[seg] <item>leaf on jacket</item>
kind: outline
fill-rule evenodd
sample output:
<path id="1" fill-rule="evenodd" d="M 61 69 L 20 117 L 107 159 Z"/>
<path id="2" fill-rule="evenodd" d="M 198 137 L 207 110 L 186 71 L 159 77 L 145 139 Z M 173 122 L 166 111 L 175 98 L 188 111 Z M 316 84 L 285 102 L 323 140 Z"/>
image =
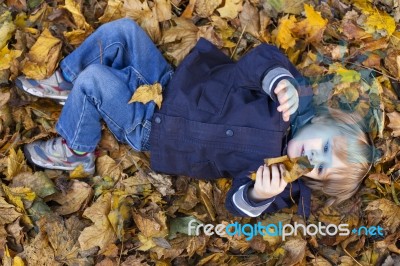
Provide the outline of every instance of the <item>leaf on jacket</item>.
<path id="1" fill-rule="evenodd" d="M 156 83 L 152 85 L 142 85 L 137 88 L 128 104 L 136 102 L 140 102 L 141 103 L 146 104 L 151 101 L 155 101 L 153 102 L 159 107 L 157 108 L 161 108 L 162 99 L 162 87 L 160 83 Z"/>

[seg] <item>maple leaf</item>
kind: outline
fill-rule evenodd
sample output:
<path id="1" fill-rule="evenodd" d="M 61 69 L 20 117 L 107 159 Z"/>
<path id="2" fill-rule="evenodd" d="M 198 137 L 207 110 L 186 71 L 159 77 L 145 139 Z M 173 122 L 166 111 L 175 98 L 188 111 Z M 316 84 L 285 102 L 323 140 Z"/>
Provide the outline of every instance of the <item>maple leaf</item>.
<path id="1" fill-rule="evenodd" d="M 282 47 L 284 49 L 292 48 L 295 46 L 296 42 L 296 38 L 294 35 L 293 30 L 295 29 L 296 25 L 296 18 L 293 16 L 286 15 L 286 16 L 280 19 L 278 23 L 278 27 L 272 33 L 275 38 L 275 41 L 278 46 L 278 47 Z"/>
<path id="2" fill-rule="evenodd" d="M 243 0 L 225 0 L 225 3 L 223 7 L 217 9 L 217 10 L 222 18 L 234 19 L 242 9 L 243 7 Z"/>
<path id="3" fill-rule="evenodd" d="M 135 102 L 140 102 L 144 104 L 146 104 L 151 101 L 153 101 L 157 105 L 160 110 L 163 97 L 162 99 L 162 87 L 160 83 L 156 83 L 152 85 L 142 85 L 137 88 L 128 104 Z"/>
<path id="4" fill-rule="evenodd" d="M 316 12 L 313 7 L 307 4 L 304 4 L 306 19 L 303 20 L 297 23 L 294 32 L 300 35 L 306 35 L 306 41 L 311 42 L 315 42 L 317 43 L 321 41 L 323 36 L 324 31 L 328 22 L 327 19 L 322 18 L 320 12 Z"/>

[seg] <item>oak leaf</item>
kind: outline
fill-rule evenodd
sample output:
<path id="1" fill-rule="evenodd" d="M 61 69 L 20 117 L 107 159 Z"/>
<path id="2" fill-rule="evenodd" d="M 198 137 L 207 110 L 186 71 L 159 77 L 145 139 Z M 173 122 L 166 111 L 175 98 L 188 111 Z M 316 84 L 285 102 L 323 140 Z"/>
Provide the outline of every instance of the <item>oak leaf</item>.
<path id="1" fill-rule="evenodd" d="M 128 103 L 140 102 L 141 103 L 146 104 L 151 101 L 153 101 L 157 105 L 159 109 L 161 108 L 161 104 L 163 99 L 162 94 L 162 87 L 160 83 L 156 83 L 152 85 L 142 85 L 137 88 L 133 95 L 131 99 Z"/>

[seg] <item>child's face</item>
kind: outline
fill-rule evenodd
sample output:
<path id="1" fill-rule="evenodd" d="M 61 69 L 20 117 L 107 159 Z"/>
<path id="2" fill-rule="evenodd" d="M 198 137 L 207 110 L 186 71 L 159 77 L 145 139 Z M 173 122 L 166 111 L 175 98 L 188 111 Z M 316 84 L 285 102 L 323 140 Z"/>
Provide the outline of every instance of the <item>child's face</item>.
<path id="1" fill-rule="evenodd" d="M 339 141 L 346 141 L 344 136 L 340 134 L 339 130 L 335 127 L 312 123 L 300 129 L 294 137 L 289 141 L 287 153 L 290 158 L 302 156 L 307 156 L 311 164 L 314 165 L 314 169 L 305 176 L 315 179 L 320 179 L 332 170 L 332 168 L 341 168 L 346 166 L 341 159 L 339 159 L 333 151 L 333 143 Z"/>

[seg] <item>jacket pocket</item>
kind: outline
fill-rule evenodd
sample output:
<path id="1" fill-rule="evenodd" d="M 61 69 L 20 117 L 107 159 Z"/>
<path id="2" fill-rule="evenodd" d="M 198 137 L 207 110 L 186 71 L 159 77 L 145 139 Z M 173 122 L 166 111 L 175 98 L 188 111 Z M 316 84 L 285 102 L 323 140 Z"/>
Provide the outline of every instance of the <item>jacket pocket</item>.
<path id="1" fill-rule="evenodd" d="M 200 97 L 198 101 L 198 109 L 214 114 L 220 114 L 224 107 L 227 97 L 230 92 L 231 88 L 230 86 L 219 81 L 213 80 L 211 79 L 202 84 L 202 89 Z"/>
<path id="2" fill-rule="evenodd" d="M 192 164 L 191 167 L 191 176 L 195 178 L 204 179 L 214 179 L 222 177 L 214 162 L 209 160 L 207 161 L 197 162 Z"/>

